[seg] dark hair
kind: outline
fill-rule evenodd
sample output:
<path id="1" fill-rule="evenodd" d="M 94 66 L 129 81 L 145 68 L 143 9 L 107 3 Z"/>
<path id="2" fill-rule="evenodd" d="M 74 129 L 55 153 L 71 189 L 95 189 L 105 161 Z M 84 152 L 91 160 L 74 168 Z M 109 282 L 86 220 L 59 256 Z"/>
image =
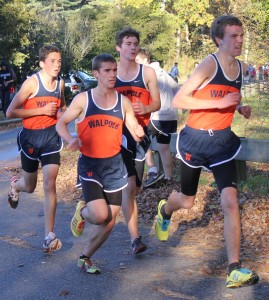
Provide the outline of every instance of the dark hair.
<path id="1" fill-rule="evenodd" d="M 39 61 L 43 61 L 44 62 L 46 58 L 47 58 L 50 53 L 55 52 L 62 54 L 61 53 L 61 52 L 59 48 L 57 46 L 53 45 L 47 45 L 43 46 L 43 47 L 39 49 Z"/>
<path id="2" fill-rule="evenodd" d="M 142 47 L 140 47 L 137 54 L 138 55 L 143 58 L 146 58 L 149 63 L 150 61 L 150 53 L 146 48 Z"/>
<path id="3" fill-rule="evenodd" d="M 236 17 L 232 15 L 222 15 L 214 20 L 211 26 L 210 30 L 210 34 L 211 38 L 217 47 L 219 47 L 219 46 L 216 40 L 216 37 L 222 39 L 223 39 L 224 35 L 224 31 L 226 26 L 228 25 L 233 26 L 231 25 L 242 26 L 242 22 Z"/>
<path id="4" fill-rule="evenodd" d="M 4 61 L 2 61 L 0 65 L 0 67 L 4 66 L 8 67 L 7 63 Z"/>
<path id="5" fill-rule="evenodd" d="M 127 27 L 123 29 L 122 30 L 117 32 L 116 35 L 115 40 L 116 38 L 116 44 L 117 46 L 121 46 L 125 37 L 136 37 L 139 43 L 140 41 L 140 33 L 132 28 L 131 27 Z"/>
<path id="6" fill-rule="evenodd" d="M 107 62 L 116 63 L 116 60 L 112 55 L 104 53 L 105 54 L 101 54 L 94 57 L 92 61 L 92 70 L 97 70 L 98 72 L 101 67 L 101 65 L 103 62 Z"/>

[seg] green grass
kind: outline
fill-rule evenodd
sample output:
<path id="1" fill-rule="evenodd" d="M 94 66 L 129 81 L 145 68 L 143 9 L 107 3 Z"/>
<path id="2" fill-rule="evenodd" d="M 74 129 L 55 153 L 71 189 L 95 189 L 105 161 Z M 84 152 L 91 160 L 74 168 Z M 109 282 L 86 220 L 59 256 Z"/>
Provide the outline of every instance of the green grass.
<path id="1" fill-rule="evenodd" d="M 242 183 L 241 182 L 240 189 L 243 191 L 249 193 L 255 194 L 257 198 L 258 197 L 264 197 L 268 196 L 269 192 L 269 187 L 268 180 L 269 180 L 268 176 L 264 175 L 258 175 L 254 177 L 250 176 L 248 176 L 246 182 Z"/>
<path id="2" fill-rule="evenodd" d="M 243 104 L 247 104 L 251 106 L 252 112 L 251 118 L 247 120 L 241 115 L 235 112 L 235 114 L 232 126 L 233 131 L 240 137 L 243 137 L 255 139 L 269 139 L 269 93 L 260 93 L 262 94 L 257 94 L 253 96 L 243 98 Z"/>

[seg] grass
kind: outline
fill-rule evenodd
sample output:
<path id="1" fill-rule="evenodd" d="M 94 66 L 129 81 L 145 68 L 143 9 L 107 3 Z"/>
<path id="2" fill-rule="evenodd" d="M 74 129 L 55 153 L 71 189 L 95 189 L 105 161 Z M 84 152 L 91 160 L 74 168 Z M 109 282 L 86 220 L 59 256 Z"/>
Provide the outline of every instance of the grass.
<path id="1" fill-rule="evenodd" d="M 235 112 L 234 120 L 232 126 L 233 131 L 239 136 L 248 138 L 257 139 L 265 139 L 269 140 L 269 93 L 262 93 L 243 98 L 243 103 L 251 106 L 252 112 L 251 118 L 247 120 L 241 115 Z"/>

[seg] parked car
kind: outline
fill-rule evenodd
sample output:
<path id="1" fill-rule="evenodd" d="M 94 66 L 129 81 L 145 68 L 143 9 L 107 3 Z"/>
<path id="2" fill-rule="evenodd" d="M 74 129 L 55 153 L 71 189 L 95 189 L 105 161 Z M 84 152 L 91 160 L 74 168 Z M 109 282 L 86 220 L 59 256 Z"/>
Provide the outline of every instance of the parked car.
<path id="1" fill-rule="evenodd" d="M 80 70 L 73 73 L 75 77 L 81 80 L 84 84 L 85 91 L 91 88 L 93 88 L 97 86 L 97 79 L 93 76 L 83 71 L 80 71 Z"/>
<path id="2" fill-rule="evenodd" d="M 62 76 L 65 81 L 65 86 L 70 88 L 70 89 L 73 94 L 96 87 L 97 83 L 97 79 L 93 76 L 83 71 L 79 71 L 71 71 L 66 75 Z"/>
<path id="3" fill-rule="evenodd" d="M 73 73 L 69 73 L 66 75 L 62 76 L 64 80 L 65 84 L 65 87 L 69 89 L 72 94 L 75 95 L 85 90 L 85 87 L 83 81 L 78 77 L 74 74 Z"/>

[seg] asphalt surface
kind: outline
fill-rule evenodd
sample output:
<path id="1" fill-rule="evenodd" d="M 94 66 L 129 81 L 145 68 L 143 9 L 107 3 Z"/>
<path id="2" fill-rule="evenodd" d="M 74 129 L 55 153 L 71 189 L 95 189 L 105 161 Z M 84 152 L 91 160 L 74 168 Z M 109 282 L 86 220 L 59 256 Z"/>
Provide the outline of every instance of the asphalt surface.
<path id="1" fill-rule="evenodd" d="M 148 250 L 143 254 L 133 255 L 130 246 L 130 240 L 126 225 L 120 216 L 112 233 L 108 239 L 92 258 L 94 262 L 101 270 L 101 275 L 93 275 L 82 272 L 75 263 L 87 240 L 87 236 L 90 231 L 90 224 L 87 225 L 83 234 L 80 238 L 73 237 L 70 230 L 70 222 L 74 212 L 76 203 L 59 202 L 57 210 L 55 231 L 63 244 L 62 249 L 55 254 L 47 255 L 42 252 L 42 245 L 44 236 L 43 191 L 41 186 L 37 186 L 36 191 L 32 194 L 21 193 L 19 205 L 16 210 L 10 208 L 7 202 L 9 183 L 7 176 L 3 176 L 0 181 L 0 247 L 1 251 L 0 276 L 0 298 L 8 300 L 26 300 L 81 299 L 109 299 L 113 300 L 142 299 L 175 299 L 194 300 L 198 299 L 213 300 L 231 299 L 240 300 L 262 300 L 269 299 L 269 274 L 259 274 L 261 279 L 259 283 L 254 286 L 237 289 L 227 289 L 225 285 L 225 277 L 210 276 L 201 272 L 201 261 L 198 251 L 209 252 L 208 259 L 221 254 L 225 250 L 213 250 L 204 243 L 203 249 L 196 249 L 191 240 L 187 238 L 180 240 L 176 234 L 165 243 L 161 243 L 156 239 L 152 226 L 140 224 L 140 230 L 144 240 L 148 246 Z"/>

